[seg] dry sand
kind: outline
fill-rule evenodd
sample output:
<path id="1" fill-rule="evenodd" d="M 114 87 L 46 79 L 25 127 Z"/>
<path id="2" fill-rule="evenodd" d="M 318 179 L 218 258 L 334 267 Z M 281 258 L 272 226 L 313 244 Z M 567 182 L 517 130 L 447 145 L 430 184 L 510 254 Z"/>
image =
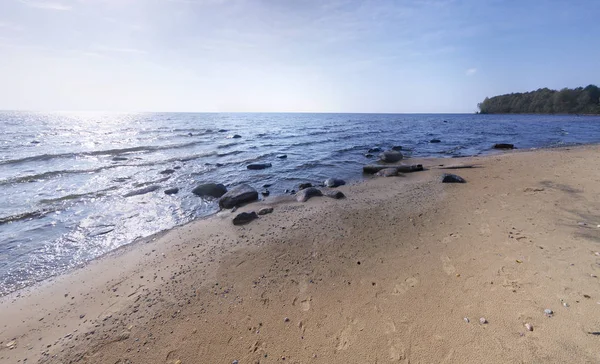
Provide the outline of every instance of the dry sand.
<path id="1" fill-rule="evenodd" d="M 391 363 L 600 363 L 600 237 L 600 146 L 585 147 L 513 153 L 479 158 L 422 161 L 429 170 L 395 178 L 376 178 L 361 184 L 341 187 L 347 199 L 314 198 L 303 204 L 281 197 L 250 205 L 240 210 L 256 210 L 268 203 L 275 211 L 243 227 L 232 226 L 229 212 L 180 227 L 147 241 L 135 243 L 73 272 L 0 300 L 0 363 L 224 363 Z M 457 173 L 469 181 L 465 184 L 441 184 L 438 179 L 443 172 Z M 441 171 L 438 164 L 475 163 L 481 168 Z M 555 312 L 549 317 L 543 313 L 547 307 Z M 525 323 L 533 325 L 533 331 L 527 331 Z"/>

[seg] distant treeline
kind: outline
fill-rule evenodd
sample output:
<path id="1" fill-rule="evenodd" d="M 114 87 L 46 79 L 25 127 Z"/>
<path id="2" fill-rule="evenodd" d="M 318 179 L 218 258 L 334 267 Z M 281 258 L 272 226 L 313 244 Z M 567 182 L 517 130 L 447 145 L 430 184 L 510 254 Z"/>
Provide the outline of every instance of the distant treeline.
<path id="1" fill-rule="evenodd" d="M 546 88 L 539 89 L 535 91 L 523 93 L 515 93 L 486 98 L 483 102 L 478 104 L 479 109 L 481 114 L 501 114 L 516 113 L 539 114 L 600 114 L 600 88 L 594 85 L 590 85 L 584 88 L 580 87 L 574 89 L 564 88 L 559 91 Z"/>

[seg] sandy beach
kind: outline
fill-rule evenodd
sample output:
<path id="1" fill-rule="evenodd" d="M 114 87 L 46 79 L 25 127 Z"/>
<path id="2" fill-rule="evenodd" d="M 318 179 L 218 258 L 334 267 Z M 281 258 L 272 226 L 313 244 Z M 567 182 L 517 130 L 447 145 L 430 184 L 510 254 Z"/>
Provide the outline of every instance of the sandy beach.
<path id="1" fill-rule="evenodd" d="M 230 210 L 191 223 L 128 246 L 76 270 L 0 299 L 0 363 L 241 363 L 595 363 L 600 361 L 600 172 L 600 146 L 579 147 L 507 153 L 475 158 L 418 160 L 427 170 L 391 178 L 375 177 L 359 184 L 339 187 L 346 199 L 314 198 L 302 204 L 289 197 L 273 197 L 238 209 L 248 212 L 272 205 L 274 212 L 244 226 L 233 226 Z M 467 184 L 441 184 L 440 175 L 454 172 L 467 180 Z M 448 165 L 476 165 L 476 168 L 444 170 Z"/>

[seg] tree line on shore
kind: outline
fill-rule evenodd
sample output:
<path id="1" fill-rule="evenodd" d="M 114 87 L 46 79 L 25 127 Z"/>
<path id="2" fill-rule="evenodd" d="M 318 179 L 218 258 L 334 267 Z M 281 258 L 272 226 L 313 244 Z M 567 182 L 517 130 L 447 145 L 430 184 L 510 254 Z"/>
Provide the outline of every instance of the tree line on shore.
<path id="1" fill-rule="evenodd" d="M 479 113 L 484 114 L 508 114 L 512 113 L 535 114 L 600 114 L 600 88 L 594 85 L 589 85 L 586 87 L 580 87 L 572 89 L 564 88 L 559 91 L 546 88 L 541 88 L 535 91 L 520 93 L 514 93 L 496 96 L 489 98 L 486 97 L 484 101 L 478 104 Z"/>

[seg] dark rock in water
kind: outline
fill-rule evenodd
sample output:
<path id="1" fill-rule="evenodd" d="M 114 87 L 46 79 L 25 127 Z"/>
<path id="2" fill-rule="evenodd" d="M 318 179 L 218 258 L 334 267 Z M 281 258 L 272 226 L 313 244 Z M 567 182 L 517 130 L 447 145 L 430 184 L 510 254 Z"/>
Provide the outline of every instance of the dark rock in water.
<path id="1" fill-rule="evenodd" d="M 285 189 L 284 192 L 285 194 L 286 192 L 286 194 L 290 192 L 290 190 L 289 189 Z"/>
<path id="2" fill-rule="evenodd" d="M 401 146 L 394 146 L 390 149 L 394 151 L 399 151 L 403 150 L 403 147 Z"/>
<path id="3" fill-rule="evenodd" d="M 124 157 L 117 156 L 111 159 L 114 161 L 124 161 L 129 159 L 125 157 Z"/>
<path id="4" fill-rule="evenodd" d="M 205 133 L 211 133 L 214 131 L 211 129 L 207 129 L 206 128 Z"/>
<path id="5" fill-rule="evenodd" d="M 296 192 L 293 188 L 290 192 L 291 194 L 295 194 Z"/>
<path id="6" fill-rule="evenodd" d="M 272 184 L 265 184 L 261 187 L 266 188 L 268 188 L 272 186 Z"/>
<path id="7" fill-rule="evenodd" d="M 337 190 L 324 190 L 326 191 L 322 191 L 324 196 L 336 199 L 341 199 L 345 198 L 345 196 L 341 191 Z"/>
<path id="8" fill-rule="evenodd" d="M 221 167 L 224 165 L 221 163 L 216 163 L 215 166 L 217 167 Z"/>
<path id="9" fill-rule="evenodd" d="M 166 189 L 164 192 L 165 194 L 170 195 L 177 194 L 179 192 L 179 188 L 175 187 L 175 188 Z"/>
<path id="10" fill-rule="evenodd" d="M 277 155 L 277 158 L 280 159 L 286 159 L 287 157 L 288 156 L 284 154 L 282 155 Z"/>
<path id="11" fill-rule="evenodd" d="M 228 209 L 242 204 L 258 200 L 258 193 L 255 189 L 248 185 L 242 184 L 230 190 L 220 198 L 219 203 L 219 207 Z"/>
<path id="12" fill-rule="evenodd" d="M 423 171 L 423 166 L 420 164 L 413 165 L 397 165 L 393 167 L 397 169 L 401 173 L 407 173 L 419 171 Z M 375 174 L 382 170 L 391 167 L 384 165 L 367 165 L 363 167 L 363 174 Z"/>
<path id="13" fill-rule="evenodd" d="M 190 132 L 189 131 L 188 136 L 192 136 L 194 135 Z"/>
<path id="14" fill-rule="evenodd" d="M 364 155 L 366 158 L 372 158 L 375 156 L 372 154 L 368 153 Z"/>
<path id="15" fill-rule="evenodd" d="M 381 170 L 376 173 L 377 176 L 386 177 L 390 177 L 397 176 L 398 174 L 398 168 L 386 168 Z"/>
<path id="16" fill-rule="evenodd" d="M 266 190 L 264 191 L 262 191 L 261 194 L 265 197 L 269 196 L 270 195 L 270 191 Z"/>
<path id="17" fill-rule="evenodd" d="M 178 170 L 182 168 L 181 166 L 177 166 L 173 167 L 173 169 Z"/>
<path id="18" fill-rule="evenodd" d="M 379 155 L 379 157 L 382 162 L 389 163 L 394 163 L 399 161 L 402 160 L 403 156 L 400 152 L 396 151 L 385 151 Z"/>
<path id="19" fill-rule="evenodd" d="M 228 132 L 228 130 L 226 129 L 219 129 L 218 131 L 219 133 Z"/>
<path id="20" fill-rule="evenodd" d="M 252 170 L 260 170 L 272 167 L 272 164 L 270 163 L 254 163 L 256 164 L 251 164 L 247 165 L 247 169 Z"/>
<path id="21" fill-rule="evenodd" d="M 223 195 L 227 193 L 227 188 L 223 184 L 207 183 L 206 184 L 202 184 L 193 189 L 192 192 L 196 195 L 202 197 L 208 197 L 219 198 L 223 196 Z"/>
<path id="22" fill-rule="evenodd" d="M 155 191 L 161 187 L 157 185 L 152 185 L 154 186 L 150 186 L 136 190 L 130 192 L 124 195 L 124 197 L 130 197 L 132 196 L 146 194 Z"/>
<path id="23" fill-rule="evenodd" d="M 234 139 L 242 138 L 242 136 L 237 134 L 236 134 L 231 137 Z"/>
<path id="24" fill-rule="evenodd" d="M 41 141 L 34 140 L 29 143 L 34 144 L 39 144 L 40 142 Z"/>
<path id="25" fill-rule="evenodd" d="M 514 144 L 500 143 L 496 144 L 495 144 L 493 148 L 496 149 L 514 149 Z"/>
<path id="26" fill-rule="evenodd" d="M 300 191 L 296 194 L 296 200 L 299 202 L 305 202 L 309 199 L 313 197 L 323 196 L 323 195 L 322 191 L 318 189 L 313 187 L 309 187 Z"/>
<path id="27" fill-rule="evenodd" d="M 445 123 L 449 122 L 447 120 L 443 120 L 444 124 Z"/>
<path id="28" fill-rule="evenodd" d="M 441 143 L 441 140 L 437 139 L 433 139 L 428 142 L 430 143 Z"/>
<path id="29" fill-rule="evenodd" d="M 335 178 L 327 178 L 329 179 L 325 180 L 324 185 L 327 187 L 333 188 L 341 186 L 346 184 L 346 182 L 344 180 Z"/>
<path id="30" fill-rule="evenodd" d="M 264 215 L 272 213 L 274 209 L 271 207 L 266 207 L 259 210 L 258 215 Z"/>
<path id="31" fill-rule="evenodd" d="M 233 222 L 234 225 L 243 225 L 248 223 L 258 218 L 258 215 L 253 211 L 251 212 L 243 212 L 234 217 Z"/>
<path id="32" fill-rule="evenodd" d="M 312 187 L 314 186 L 310 183 L 301 183 L 298 188 L 300 189 L 298 190 L 301 190 Z"/>
<path id="33" fill-rule="evenodd" d="M 366 152 L 369 153 L 377 153 L 382 151 L 382 149 L 378 147 L 373 147 L 375 148 L 371 148 Z"/>
<path id="34" fill-rule="evenodd" d="M 466 180 L 459 176 L 454 174 L 443 174 L 442 177 L 442 182 L 445 183 L 466 183 Z"/>
<path id="35" fill-rule="evenodd" d="M 171 174 L 175 172 L 175 170 L 173 169 L 168 169 L 164 170 L 158 173 L 161 174 Z"/>

